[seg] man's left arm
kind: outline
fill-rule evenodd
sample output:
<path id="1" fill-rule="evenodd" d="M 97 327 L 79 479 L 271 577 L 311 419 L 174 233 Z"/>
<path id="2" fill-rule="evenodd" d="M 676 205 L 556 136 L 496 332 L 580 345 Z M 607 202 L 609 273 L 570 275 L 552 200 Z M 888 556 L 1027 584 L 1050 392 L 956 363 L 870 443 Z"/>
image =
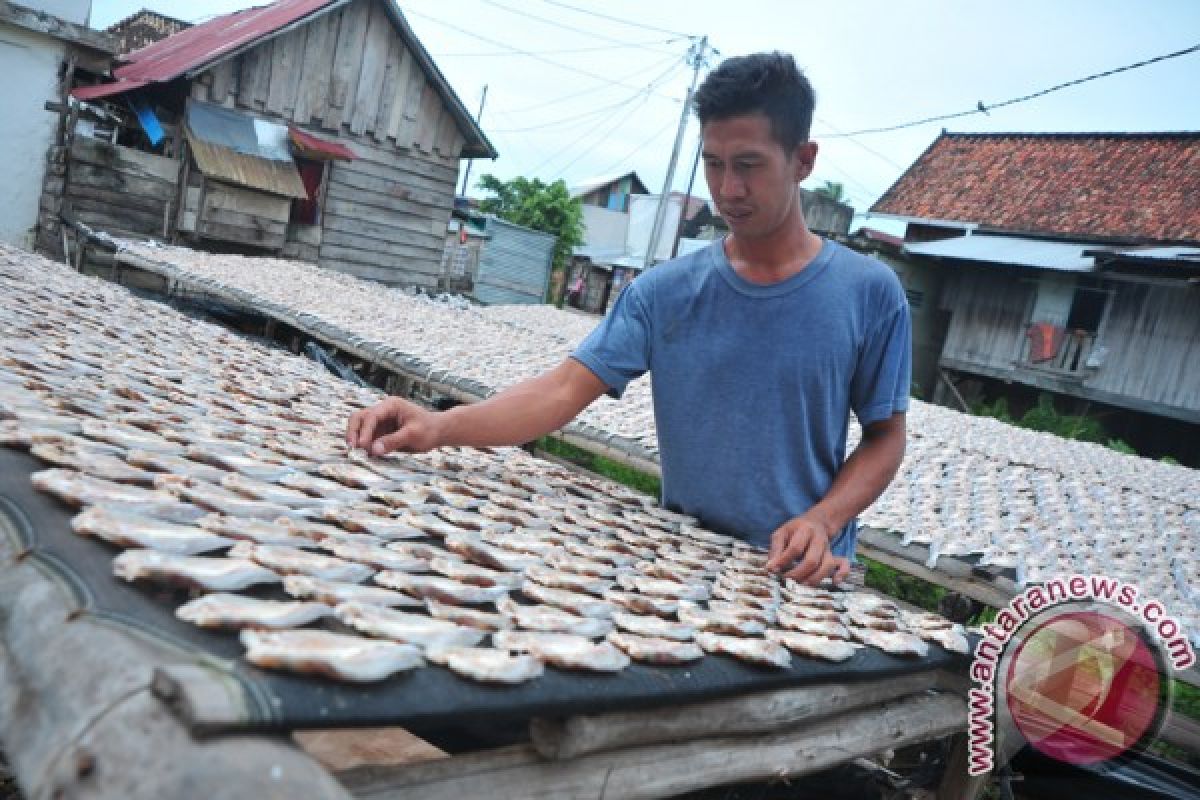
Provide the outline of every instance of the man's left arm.
<path id="1" fill-rule="evenodd" d="M 839 470 L 827 494 L 805 513 L 787 522 L 772 534 L 768 568 L 794 580 L 814 585 L 829 577 L 840 582 L 849 571 L 849 560 L 832 555 L 830 545 L 839 532 L 880 496 L 894 477 L 903 459 L 905 450 L 906 428 L 905 413 L 899 412 L 864 427 L 861 442 Z"/>

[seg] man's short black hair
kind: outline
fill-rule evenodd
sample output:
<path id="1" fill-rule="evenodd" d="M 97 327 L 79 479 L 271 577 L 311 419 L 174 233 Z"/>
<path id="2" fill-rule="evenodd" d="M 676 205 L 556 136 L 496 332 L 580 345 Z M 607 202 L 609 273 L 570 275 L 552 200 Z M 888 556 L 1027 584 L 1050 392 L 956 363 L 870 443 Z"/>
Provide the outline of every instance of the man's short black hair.
<path id="1" fill-rule="evenodd" d="M 789 153 L 799 144 L 808 140 L 815 103 L 815 92 L 791 55 L 777 51 L 729 58 L 708 75 L 694 95 L 693 104 L 701 123 L 760 112 L 768 118 L 773 138 Z"/>

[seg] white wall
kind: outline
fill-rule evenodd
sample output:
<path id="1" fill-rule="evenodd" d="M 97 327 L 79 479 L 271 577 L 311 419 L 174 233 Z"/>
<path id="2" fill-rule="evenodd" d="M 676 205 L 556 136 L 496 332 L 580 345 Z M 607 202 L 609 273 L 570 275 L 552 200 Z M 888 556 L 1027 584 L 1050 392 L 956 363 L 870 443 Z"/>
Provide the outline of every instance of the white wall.
<path id="1" fill-rule="evenodd" d="M 67 21 L 86 26 L 90 21 L 91 0 L 19 0 L 18 4 L 25 7 L 51 14 Z"/>
<path id="2" fill-rule="evenodd" d="M 595 248 L 604 248 L 620 252 L 625 247 L 629 218 L 627 213 L 607 209 L 585 203 L 582 207 L 585 230 L 584 245 Z"/>
<path id="3" fill-rule="evenodd" d="M 644 258 L 649 248 L 649 242 L 659 202 L 659 195 L 630 195 L 630 204 L 628 236 L 625 251 L 633 257 Z M 655 261 L 664 261 L 670 258 L 675 236 L 682 211 L 682 198 L 678 196 L 668 196 L 667 206 L 654 254 Z"/>
<path id="4" fill-rule="evenodd" d="M 44 110 L 44 103 L 57 97 L 57 72 L 63 56 L 64 45 L 56 39 L 4 25 L 0 25 L 0 95 L 0 201 L 0 240 L 27 248 L 32 248 L 32 230 L 36 223 L 48 149 L 54 137 L 57 115 Z"/>

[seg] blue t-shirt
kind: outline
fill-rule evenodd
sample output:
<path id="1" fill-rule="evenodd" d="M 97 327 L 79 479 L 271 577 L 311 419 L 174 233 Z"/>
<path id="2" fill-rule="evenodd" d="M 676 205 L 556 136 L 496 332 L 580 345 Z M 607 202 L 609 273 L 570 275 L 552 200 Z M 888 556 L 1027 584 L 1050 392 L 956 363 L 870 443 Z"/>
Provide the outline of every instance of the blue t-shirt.
<path id="1" fill-rule="evenodd" d="M 864 426 L 907 409 L 911 369 L 911 325 L 906 297 L 895 273 L 878 261 L 826 240 L 818 256 L 796 275 L 774 284 L 757 286 L 735 273 L 720 243 L 648 270 L 624 289 L 610 313 L 572 355 L 600 378 L 618 398 L 631 380 L 649 371 L 659 440 L 664 505 L 697 517 L 707 526 L 765 547 L 777 527 L 808 510 L 826 494 L 844 460 L 850 410 Z M 853 555 L 857 528 L 853 521 L 835 538 L 831 551 L 840 556 Z"/>

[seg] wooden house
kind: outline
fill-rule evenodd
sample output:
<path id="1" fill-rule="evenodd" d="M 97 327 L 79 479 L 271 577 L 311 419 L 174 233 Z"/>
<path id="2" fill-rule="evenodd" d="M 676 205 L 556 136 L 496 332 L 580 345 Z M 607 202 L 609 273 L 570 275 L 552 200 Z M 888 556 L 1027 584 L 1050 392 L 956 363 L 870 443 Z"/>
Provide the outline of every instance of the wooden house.
<path id="1" fill-rule="evenodd" d="M 1186 423 L 1194 434 L 1200 413 L 1200 133 L 1050 134 L 942 134 L 871 209 L 871 214 L 907 221 L 904 258 L 939 274 L 937 298 L 924 298 L 946 313 L 945 331 L 938 362 L 942 377 L 935 399 L 950 401 L 955 385 L 972 378 L 1019 385 L 1074 399 L 1080 410 L 1094 404 Z"/>
<path id="2" fill-rule="evenodd" d="M 460 158 L 494 157 L 498 155 L 424 49 L 393 0 L 280 0 L 272 4 L 215 18 L 126 55 L 112 73 L 113 81 L 73 89 L 73 98 L 90 106 L 101 105 L 126 119 L 115 144 L 92 140 L 73 129 L 69 138 L 67 178 L 62 196 L 43 203 L 69 220 L 114 233 L 162 238 L 211 249 L 282 255 L 389 284 L 436 286 Z"/>

